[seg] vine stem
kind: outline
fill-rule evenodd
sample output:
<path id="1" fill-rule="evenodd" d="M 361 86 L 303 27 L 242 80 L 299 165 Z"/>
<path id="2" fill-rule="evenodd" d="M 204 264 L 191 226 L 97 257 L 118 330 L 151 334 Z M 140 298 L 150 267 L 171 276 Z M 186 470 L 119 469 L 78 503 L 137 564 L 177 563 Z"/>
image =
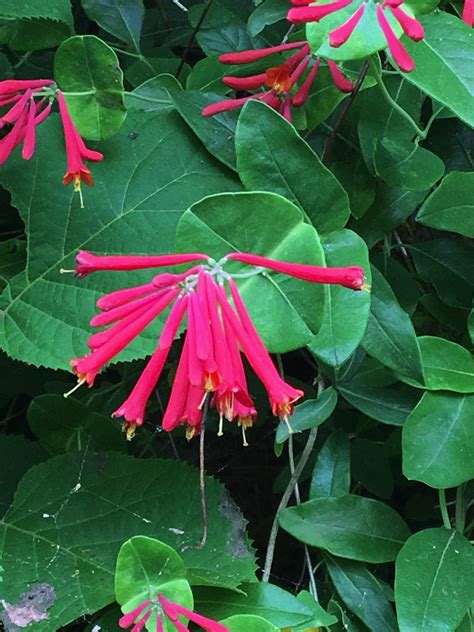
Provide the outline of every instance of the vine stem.
<path id="1" fill-rule="evenodd" d="M 456 496 L 456 507 L 455 511 L 456 529 L 462 534 L 464 533 L 465 525 L 465 502 L 464 496 L 465 486 L 466 485 L 462 484 L 457 487 Z"/>
<path id="2" fill-rule="evenodd" d="M 274 518 L 268 542 L 262 579 L 262 581 L 268 583 L 271 571 L 279 526 L 278 521 L 278 515 L 282 510 L 286 508 L 289 501 L 293 493 L 298 480 L 305 466 L 314 447 L 317 435 L 318 428 L 313 428 L 310 432 L 305 447 L 298 463 L 296 466 L 279 504 L 277 511 Z"/>
<path id="3" fill-rule="evenodd" d="M 311 559 L 308 547 L 305 543 L 304 545 L 305 559 L 309 577 L 310 591 L 317 602 L 318 599 L 318 593 Z M 295 470 L 294 451 L 293 435 L 288 435 L 288 450 L 290 469 L 291 475 L 294 475 Z M 301 497 L 298 482 L 296 482 L 294 489 L 294 494 L 297 505 L 301 505 Z"/>
<path id="4" fill-rule="evenodd" d="M 196 549 L 202 549 L 206 546 L 208 531 L 207 508 L 205 478 L 205 434 L 210 398 L 210 394 L 208 394 L 204 401 L 203 407 L 201 431 L 199 439 L 199 481 L 201 501 L 202 523 L 202 537 L 200 542 Z"/>
<path id="5" fill-rule="evenodd" d="M 349 111 L 357 96 L 366 77 L 370 65 L 366 62 L 362 68 L 358 78 L 350 95 L 341 111 L 337 120 L 328 139 L 322 159 L 323 164 L 327 164 L 334 147 L 336 139 L 339 133 L 339 131 Z"/>
<path id="6" fill-rule="evenodd" d="M 427 134 L 425 131 L 420 128 L 412 118 L 391 96 L 383 80 L 376 62 L 373 57 L 369 57 L 369 62 L 372 68 L 376 80 L 382 94 L 392 108 L 396 111 L 409 123 L 420 139 L 425 139 Z"/>
<path id="7" fill-rule="evenodd" d="M 443 522 L 444 528 L 451 530 L 452 527 L 447 506 L 446 498 L 446 494 L 444 489 L 439 489 L 439 504 Z"/>
<path id="8" fill-rule="evenodd" d="M 195 38 L 199 31 L 214 0 L 208 0 L 194 29 L 184 51 L 179 65 L 175 77 L 179 78 L 187 58 L 188 54 L 190 50 L 193 45 Z"/>

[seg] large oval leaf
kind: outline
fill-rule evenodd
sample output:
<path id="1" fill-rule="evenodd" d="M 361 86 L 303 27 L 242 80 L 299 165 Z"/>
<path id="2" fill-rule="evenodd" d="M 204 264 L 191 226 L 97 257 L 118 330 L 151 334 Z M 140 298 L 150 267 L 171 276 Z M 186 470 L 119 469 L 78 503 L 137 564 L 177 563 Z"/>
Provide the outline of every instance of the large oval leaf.
<path id="1" fill-rule="evenodd" d="M 286 261 L 320 265 L 324 263 L 324 255 L 315 228 L 304 223 L 302 213 L 295 205 L 278 195 L 270 193 L 239 193 L 210 196 L 195 205 L 183 215 L 177 230 L 177 250 L 181 252 L 206 252 L 217 260 L 233 251 L 244 251 Z M 244 279 L 239 284 L 243 298 L 262 338 L 269 350 L 276 353 L 281 353 L 305 346 L 320 326 L 324 304 L 324 289 L 320 286 L 302 281 L 284 275 L 271 273 Z M 229 262 L 228 270 L 249 270 L 249 267 Z"/>
<path id="2" fill-rule="evenodd" d="M 173 252 L 176 226 L 181 213 L 193 203 L 211 192 L 238 190 L 240 186 L 227 170 L 218 166 L 174 111 L 153 113 L 130 113 L 125 125 L 114 138 L 100 145 L 107 159 L 93 166 L 95 187 L 83 191 L 86 210 L 82 209 L 72 189 L 62 185 L 65 163 L 63 134 L 56 115 L 39 127 L 37 149 L 33 158 L 26 163 L 16 154 L 1 168 L 0 183 L 11 192 L 13 205 L 17 207 L 26 224 L 28 263 L 25 275 L 17 276 L 3 295 L 3 316 L 0 320 L 0 344 L 9 355 L 24 362 L 56 368 L 67 368 L 70 358 L 84 354 L 90 329 L 89 321 L 95 310 L 95 302 L 101 294 L 131 285 L 148 282 L 151 271 L 93 275 L 83 280 L 59 273 L 60 268 L 73 268 L 75 255 L 80 248 L 106 254 L 147 254 Z M 144 357 L 155 348 L 156 332 L 153 327 L 124 352 L 121 359 Z"/>
<path id="3" fill-rule="evenodd" d="M 85 138 L 98 140 L 108 138 L 119 130 L 126 116 L 123 94 L 123 76 L 115 51 L 96 36 L 72 36 L 60 46 L 56 53 L 54 63 L 54 77 L 59 86 L 64 91 L 68 108 L 80 134 Z"/>
<path id="4" fill-rule="evenodd" d="M 427 392 L 407 419 L 403 431 L 403 472 L 408 479 L 421 481 L 435 488 L 447 488 L 456 486 L 474 477 L 474 395 L 463 395 L 444 393 L 431 393 Z"/>
<path id="5" fill-rule="evenodd" d="M 474 584 L 472 580 L 474 573 L 474 551 L 467 539 L 455 531 L 444 529 L 429 529 L 415 534 L 406 542 L 396 560 L 395 595 L 400 632 L 451 632 L 456 630 L 474 597 Z"/>
<path id="6" fill-rule="evenodd" d="M 319 498 L 279 512 L 280 525 L 293 536 L 306 544 L 325 549 L 338 556 L 362 561 L 377 563 L 393 560 L 409 535 L 409 529 L 400 516 L 390 507 L 381 502 L 353 495 L 348 495 L 335 498 Z"/>
<path id="7" fill-rule="evenodd" d="M 318 157 L 308 145 L 297 133 L 294 127 L 275 111 L 261 102 L 251 101 L 245 105 L 239 118 L 236 134 L 237 168 L 242 181 L 247 189 L 270 191 L 283 195 L 300 207 L 320 233 L 324 233 L 343 228 L 348 220 L 350 212 L 347 194 L 335 176 L 323 165 Z"/>

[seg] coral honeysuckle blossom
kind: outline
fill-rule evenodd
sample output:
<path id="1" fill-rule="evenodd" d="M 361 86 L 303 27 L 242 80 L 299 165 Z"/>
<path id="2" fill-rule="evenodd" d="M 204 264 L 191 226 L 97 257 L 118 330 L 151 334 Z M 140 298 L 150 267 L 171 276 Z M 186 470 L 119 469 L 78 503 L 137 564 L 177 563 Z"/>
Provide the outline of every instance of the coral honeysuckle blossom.
<path id="1" fill-rule="evenodd" d="M 88 168 L 84 165 L 83 160 L 94 161 L 100 161 L 104 158 L 101 153 L 87 148 L 72 120 L 67 108 L 63 93 L 56 88 L 53 80 L 8 80 L 0 82 L 0 107 L 11 106 L 9 110 L 0 118 L 0 130 L 10 125 L 10 128 L 0 141 L 0 164 L 4 163 L 16 147 L 22 143 L 22 157 L 27 161 L 33 156 L 36 143 L 36 127 L 46 119 L 51 112 L 53 100 L 57 98 L 64 132 L 67 163 L 67 169 L 64 179 L 64 184 L 74 183 L 74 190 L 80 193 L 81 206 L 83 206 L 80 184 L 81 180 L 90 186 L 93 182 L 92 174 Z"/>
<path id="2" fill-rule="evenodd" d="M 154 352 L 126 401 L 113 413 L 113 417 L 123 417 L 128 438 L 132 438 L 137 426 L 143 425 L 146 405 L 157 383 L 183 319 L 187 315 L 187 327 L 182 350 L 168 403 L 162 421 L 163 430 L 170 431 L 180 425 L 185 425 L 188 439 L 200 433 L 206 399 L 217 410 L 220 419 L 218 435 L 222 436 L 224 419 L 238 424 L 242 428 L 243 442 L 247 445 L 245 430 L 255 422 L 257 414 L 252 398 L 248 391 L 242 355 L 265 387 L 273 414 L 288 423 L 294 404 L 305 394 L 284 381 L 278 372 L 251 319 L 234 280 L 259 274 L 266 268 L 310 282 L 337 284 L 356 290 L 364 289 L 364 271 L 361 267 L 330 268 L 284 262 L 246 253 L 232 253 L 218 262 L 201 253 L 148 256 L 98 256 L 81 250 L 77 257 L 76 274 L 81 277 L 97 271 L 133 270 L 186 264 L 193 264 L 187 271 L 179 274 L 163 273 L 156 276 L 147 284 L 116 291 L 101 297 L 96 305 L 102 311 L 91 320 L 92 327 L 110 327 L 92 335 L 88 342 L 91 354 L 70 361 L 79 382 L 70 393 L 84 383 L 92 386 L 97 375 L 106 365 L 169 306 L 170 310 Z M 253 266 L 249 271 L 230 275 L 224 268 L 229 259 Z"/>
<path id="3" fill-rule="evenodd" d="M 472 27 L 474 24 L 474 0 L 465 0 L 463 8 L 462 17 L 463 21 L 469 26 Z"/>
<path id="4" fill-rule="evenodd" d="M 378 23 L 383 32 L 392 57 L 401 70 L 405 72 L 411 72 L 416 65 L 403 45 L 395 34 L 386 14 L 390 13 L 398 22 L 406 35 L 414 41 L 422 40 L 424 36 L 424 29 L 421 23 L 404 10 L 403 5 L 404 0 L 384 0 L 377 4 L 376 10 Z M 351 5 L 354 0 L 336 0 L 326 3 L 310 0 L 291 0 L 292 4 L 299 5 L 289 10 L 287 18 L 291 23 L 301 23 L 318 22 L 327 16 L 337 12 Z M 349 40 L 364 14 L 368 4 L 375 0 L 368 0 L 361 4 L 347 20 L 329 34 L 329 42 L 332 47 L 339 47 Z"/>
<path id="5" fill-rule="evenodd" d="M 222 54 L 218 60 L 224 64 L 240 65 L 255 62 L 277 53 L 293 50 L 298 50 L 279 65 L 270 67 L 263 73 L 245 77 L 224 76 L 223 81 L 228 87 L 240 92 L 247 92 L 264 88 L 269 89 L 242 98 L 228 99 L 207 106 L 203 111 L 203 115 L 210 116 L 226 111 L 238 109 L 251 99 L 258 99 L 280 112 L 285 118 L 291 122 L 291 107 L 301 107 L 308 99 L 312 85 L 316 77 L 321 62 L 320 58 L 313 58 L 309 45 L 306 41 L 297 41 L 267 48 Z M 328 65 L 333 81 L 337 88 L 343 92 L 350 92 L 353 88 L 353 83 L 345 77 L 335 62 L 328 60 Z M 292 95 L 292 90 L 308 69 L 308 75 Z"/>
<path id="6" fill-rule="evenodd" d="M 189 632 L 188 627 L 179 619 L 182 617 L 191 621 L 201 628 L 205 632 L 230 632 L 227 627 L 215 621 L 201 615 L 165 598 L 163 595 L 159 594 L 156 599 L 150 600 L 146 600 L 130 612 L 121 617 L 119 621 L 119 626 L 124 629 L 128 628 L 133 625 L 131 632 L 140 632 L 144 627 L 154 612 L 156 612 L 156 632 L 164 632 L 164 620 L 170 621 L 178 632 Z"/>

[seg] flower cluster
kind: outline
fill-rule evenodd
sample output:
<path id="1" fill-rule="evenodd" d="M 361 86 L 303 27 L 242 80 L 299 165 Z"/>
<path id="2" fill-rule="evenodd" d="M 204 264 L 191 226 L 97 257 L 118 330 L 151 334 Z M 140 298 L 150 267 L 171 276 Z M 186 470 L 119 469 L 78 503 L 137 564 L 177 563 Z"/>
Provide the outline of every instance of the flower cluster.
<path id="1" fill-rule="evenodd" d="M 124 629 L 129 627 L 134 624 L 131 632 L 141 632 L 155 609 L 157 615 L 156 628 L 156 632 L 164 632 L 164 627 L 163 622 L 164 618 L 168 619 L 173 625 L 178 632 L 189 632 L 188 627 L 182 623 L 179 618 L 181 616 L 190 620 L 206 632 L 229 632 L 228 628 L 217 622 L 194 612 L 178 604 L 167 599 L 160 593 L 155 600 L 147 600 L 130 612 L 121 617 L 119 621 L 119 626 Z"/>
<path id="2" fill-rule="evenodd" d="M 267 68 L 265 72 L 247 77 L 224 76 L 223 81 L 229 87 L 240 92 L 247 92 L 265 87 L 269 89 L 240 98 L 228 99 L 207 106 L 203 111 L 203 115 L 210 116 L 221 112 L 238 109 L 251 99 L 258 99 L 280 112 L 285 118 L 291 122 L 291 107 L 301 107 L 308 99 L 312 85 L 316 77 L 320 64 L 320 58 L 313 58 L 308 43 L 304 41 L 297 41 L 267 48 L 222 54 L 218 60 L 224 64 L 241 65 L 255 62 L 275 54 L 291 50 L 298 50 L 280 65 Z M 337 88 L 343 92 L 350 92 L 353 88 L 353 83 L 346 78 L 340 70 L 335 62 L 328 60 L 328 65 L 333 81 Z M 308 69 L 309 71 L 305 79 L 292 95 L 292 90 Z"/>
<path id="3" fill-rule="evenodd" d="M 382 30 L 392 57 L 401 70 L 405 72 L 411 72 L 416 65 L 396 35 L 386 15 L 387 11 L 394 17 L 408 37 L 415 41 L 421 41 L 424 36 L 424 26 L 403 9 L 403 0 L 384 0 L 376 6 L 378 24 Z M 312 0 L 291 0 L 293 4 L 297 6 L 289 10 L 287 18 L 291 23 L 301 23 L 318 22 L 327 16 L 335 13 L 351 5 L 354 0 L 336 0 L 326 3 L 319 3 Z M 371 0 L 362 3 L 346 21 L 329 33 L 329 42 L 332 47 L 339 47 L 348 41 L 365 13 L 368 4 Z"/>
<path id="4" fill-rule="evenodd" d="M 80 192 L 80 186 L 81 180 L 90 186 L 93 182 L 92 174 L 83 161 L 102 161 L 103 155 L 99 152 L 91 150 L 86 147 L 73 122 L 68 111 L 63 93 L 55 88 L 53 80 L 8 80 L 0 82 L 0 107 L 11 106 L 9 110 L 0 118 L 0 129 L 10 125 L 10 128 L 0 141 L 0 164 L 3 164 L 18 145 L 22 144 L 22 157 L 28 161 L 34 154 L 36 138 L 36 127 L 46 119 L 51 111 L 54 98 L 58 100 L 60 114 L 64 132 L 67 162 L 67 168 L 64 178 L 64 184 L 74 183 L 74 191 Z"/>
<path id="5" fill-rule="evenodd" d="M 273 414 L 288 422 L 294 403 L 303 396 L 303 392 L 286 383 L 279 374 L 247 311 L 234 279 L 259 274 L 265 268 L 311 282 L 337 284 L 356 290 L 364 288 L 364 271 L 361 267 L 329 268 L 284 262 L 246 253 L 232 253 L 218 262 L 201 253 L 148 256 L 100 256 L 81 251 L 77 257 L 76 273 L 81 277 L 96 271 L 133 270 L 200 262 L 181 274 L 162 273 L 154 277 L 150 283 L 113 292 L 98 299 L 97 306 L 103 312 L 92 318 L 91 325 L 95 327 L 110 327 L 91 336 L 88 343 L 92 353 L 70 362 L 80 385 L 86 383 L 91 387 L 100 370 L 135 338 L 167 307 L 171 307 L 156 348 L 129 396 L 112 416 L 125 418 L 124 427 L 129 438 L 133 437 L 136 427 L 143 424 L 146 405 L 157 383 L 183 319 L 187 314 L 187 329 L 169 401 L 162 420 L 163 429 L 170 431 L 182 424 L 186 425 L 188 439 L 200 433 L 205 402 L 216 408 L 220 418 L 219 435 L 222 435 L 223 419 L 234 421 L 242 428 L 243 439 L 246 446 L 245 430 L 254 424 L 257 412 L 248 390 L 242 354 L 265 387 Z M 250 271 L 232 275 L 223 269 L 229 259 L 253 266 Z"/>

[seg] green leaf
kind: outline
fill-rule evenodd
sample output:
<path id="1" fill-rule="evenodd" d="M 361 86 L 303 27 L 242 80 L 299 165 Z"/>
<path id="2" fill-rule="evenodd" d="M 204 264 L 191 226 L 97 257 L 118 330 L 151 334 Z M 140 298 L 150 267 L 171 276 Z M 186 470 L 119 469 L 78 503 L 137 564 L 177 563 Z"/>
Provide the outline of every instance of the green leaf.
<path id="1" fill-rule="evenodd" d="M 13 2 L 10 0 L 0 0 L 0 15 L 13 18 L 25 18 L 29 19 L 38 18 L 46 18 L 52 20 L 64 22 L 72 27 L 73 23 L 70 0 L 36 0 L 34 3 L 29 0 L 16 0 Z"/>
<path id="2" fill-rule="evenodd" d="M 372 387 L 369 380 L 368 383 L 362 383 L 358 381 L 353 382 L 345 382 L 337 386 L 337 390 L 342 396 L 345 399 L 357 409 L 369 417 L 381 422 L 391 425 L 402 426 L 420 399 L 419 393 L 411 389 L 395 387 Z"/>
<path id="3" fill-rule="evenodd" d="M 311 546 L 322 548 L 338 556 L 356 560 L 378 563 L 392 561 L 409 535 L 409 529 L 400 516 L 390 507 L 378 501 L 353 495 L 348 495 L 335 498 L 318 498 L 284 510 L 279 513 L 280 526 L 300 541 Z"/>
<path id="4" fill-rule="evenodd" d="M 348 436 L 343 432 L 339 430 L 335 430 L 328 438 L 323 445 L 318 453 L 312 474 L 311 479 L 309 495 L 310 500 L 322 497 L 339 497 L 349 494 L 350 486 L 350 446 Z"/>
<path id="5" fill-rule="evenodd" d="M 412 273 L 401 263 L 386 252 L 372 253 L 371 260 L 389 283 L 393 290 L 402 308 L 411 316 L 412 316 L 420 299 L 420 288 Z M 394 254 L 392 249 L 391 254 Z"/>
<path id="6" fill-rule="evenodd" d="M 229 632 L 279 632 L 279 628 L 277 628 L 271 623 L 260 617 L 252 615 L 236 615 L 223 620 L 219 622 L 227 628 L 228 628 Z"/>
<path id="7" fill-rule="evenodd" d="M 214 0 L 206 14 L 206 18 L 203 22 L 197 34 L 197 40 L 200 46 L 207 55 L 214 55 L 228 52 L 263 47 L 264 41 L 259 37 L 252 37 L 247 30 L 247 19 L 254 6 L 251 0 L 240 0 L 236 2 L 232 0 Z M 204 3 L 191 6 L 188 14 L 191 25 L 196 27 L 206 7 Z"/>
<path id="8" fill-rule="evenodd" d="M 325 556 L 326 564 L 332 581 L 338 593 L 348 608 L 362 620 L 372 632 L 398 632 L 397 622 L 393 608 L 386 596 L 386 587 L 361 563 Z"/>
<path id="9" fill-rule="evenodd" d="M 402 310 L 385 278 L 372 266 L 373 281 L 371 310 L 365 335 L 362 345 L 366 352 L 386 366 L 395 370 L 402 374 L 412 377 L 421 382 L 423 381 L 423 372 L 420 352 L 414 329 L 408 314 Z"/>
<path id="10" fill-rule="evenodd" d="M 288 12 L 288 5 L 287 0 L 264 0 L 253 12 L 250 16 L 247 25 L 248 31 L 251 36 L 254 37 L 260 34 L 266 27 L 285 19 Z"/>
<path id="11" fill-rule="evenodd" d="M 319 397 L 315 400 L 308 400 L 296 406 L 294 413 L 290 420 L 292 430 L 297 433 L 319 426 L 331 416 L 337 404 L 337 393 L 331 386 L 323 391 Z M 280 423 L 277 430 L 275 441 L 280 444 L 286 441 L 289 435 L 288 427 L 285 423 Z"/>
<path id="12" fill-rule="evenodd" d="M 80 402 L 72 398 L 65 399 L 62 395 L 47 394 L 35 398 L 28 409 L 28 422 L 32 430 L 45 450 L 54 455 L 66 452 L 73 452 L 88 449 L 97 451 L 102 450 L 113 450 L 121 452 L 125 451 L 125 440 L 118 421 L 89 409 Z"/>
<path id="13" fill-rule="evenodd" d="M 202 109 L 211 103 L 221 100 L 222 96 L 195 91 L 187 90 L 180 94 L 174 94 L 174 102 L 179 113 L 211 154 L 231 169 L 236 170 L 236 159 L 234 141 L 238 112 L 225 112 L 209 117 L 202 116 Z"/>
<path id="14" fill-rule="evenodd" d="M 59 275 L 59 268 L 72 269 L 78 248 L 109 254 L 148 254 L 173 251 L 176 226 L 181 213 L 195 201 L 212 192 L 238 189 L 239 185 L 224 168 L 219 168 L 175 112 L 143 113 L 130 113 L 126 124 L 115 138 L 100 144 L 107 159 L 93 166 L 95 186 L 83 192 L 87 211 L 82 210 L 73 190 L 62 185 L 65 162 L 62 130 L 55 114 L 39 127 L 37 149 L 33 158 L 25 163 L 17 153 L 1 168 L 0 181 L 12 194 L 12 200 L 25 221 L 28 238 L 28 265 L 26 274 L 16 278 L 4 295 L 4 317 L 0 321 L 0 338 L 3 349 L 11 356 L 28 363 L 56 368 L 67 368 L 70 358 L 83 355 L 90 330 L 89 321 L 95 310 L 94 304 L 102 293 L 148 281 L 150 273 L 97 274 L 81 281 L 70 275 Z M 155 329 L 131 345 L 120 359 L 144 358 L 155 347 L 156 333 Z M 49 165 L 42 178 L 34 175 L 44 171 L 44 165 Z"/>
<path id="15" fill-rule="evenodd" d="M 127 109 L 138 109 L 151 112 L 174 109 L 175 105 L 174 103 L 173 94 L 182 90 L 181 84 L 171 74 L 162 74 L 148 80 L 136 87 L 133 91 L 126 94 L 125 98 L 125 102 Z"/>
<path id="16" fill-rule="evenodd" d="M 416 68 L 412 72 L 404 74 L 404 77 L 434 99 L 447 106 L 462 120 L 469 125 L 474 126 L 474 110 L 472 106 L 472 101 L 474 94 L 474 85 L 470 68 L 470 62 L 474 55 L 474 41 L 470 28 L 455 16 L 442 11 L 436 11 L 422 18 L 421 21 L 425 29 L 425 38 L 420 42 L 414 43 L 407 39 L 404 43 L 408 51 L 413 57 L 416 63 Z"/>
<path id="17" fill-rule="evenodd" d="M 81 0 L 82 7 L 89 19 L 94 21 L 105 31 L 122 41 L 128 44 L 138 53 L 140 49 L 140 35 L 145 12 L 143 4 L 143 0 Z"/>
<path id="18" fill-rule="evenodd" d="M 312 610 L 313 616 L 312 620 L 303 627 L 308 632 L 314 627 L 330 626 L 337 622 L 337 618 L 324 610 L 318 601 L 317 602 L 310 592 L 303 590 L 297 595 L 297 599 L 302 603 Z M 303 630 L 303 628 L 296 628 L 299 630 Z"/>
<path id="19" fill-rule="evenodd" d="M 474 395 L 465 395 L 427 392 L 407 420 L 404 427 L 402 439 L 403 455 L 403 472 L 409 480 L 417 480 L 436 488 L 447 488 L 456 486 L 474 477 Z"/>
<path id="20" fill-rule="evenodd" d="M 108 138 L 116 133 L 122 125 L 126 115 L 123 94 L 123 75 L 115 52 L 99 38 L 91 35 L 71 37 L 57 49 L 54 61 L 54 77 L 59 86 L 65 93 L 66 103 L 80 134 L 85 138 L 97 140 Z"/>
<path id="21" fill-rule="evenodd" d="M 317 156 L 291 125 L 280 115 L 265 104 L 255 101 L 251 101 L 245 105 L 239 118 L 236 135 L 237 166 L 239 174 L 246 188 L 270 191 L 283 195 L 298 205 L 318 230 L 323 233 L 343 228 L 350 215 L 348 196 L 336 178 L 321 162 Z M 305 178 L 301 177 L 301 173 L 310 173 L 311 177 Z"/>
<path id="22" fill-rule="evenodd" d="M 394 485 L 393 475 L 391 470 L 390 457 L 390 451 L 386 443 L 378 442 L 356 437 L 351 442 L 351 471 L 353 478 L 371 493 L 381 498 L 387 499 L 392 496 Z"/>
<path id="23" fill-rule="evenodd" d="M 183 216 L 177 229 L 177 251 L 182 252 L 198 251 L 207 252 L 217 260 L 234 251 L 253 253 L 280 260 L 317 265 L 321 265 L 324 259 L 318 235 L 313 227 L 303 222 L 303 217 L 298 208 L 281 196 L 270 193 L 236 193 L 210 196 L 194 205 Z M 284 275 L 271 273 L 258 275 L 242 280 L 239 287 L 250 314 L 267 348 L 273 353 L 283 353 L 306 345 L 320 325 L 324 294 L 322 287 Z M 248 266 L 229 261 L 225 269 L 234 270 L 249 270 Z M 269 308 L 272 315 L 269 319 Z"/>
<path id="24" fill-rule="evenodd" d="M 400 225 L 414 212 L 425 197 L 425 192 L 415 191 L 410 191 L 402 189 L 389 187 L 379 180 L 376 187 L 376 197 L 374 203 L 364 215 L 363 217 L 354 224 L 354 229 L 366 242 L 368 247 L 371 248 L 387 234 Z"/>
<path id="25" fill-rule="evenodd" d="M 243 592 L 238 592 L 220 589 L 194 588 L 195 607 L 198 612 L 216 620 L 220 620 L 231 615 L 237 615 L 248 614 L 261 617 L 270 622 L 278 628 L 293 627 L 303 625 L 311 620 L 312 610 L 290 593 L 272 584 L 255 582 L 244 584 L 238 588 Z"/>
<path id="26" fill-rule="evenodd" d="M 355 163 L 337 162 L 332 165 L 331 169 L 348 193 L 349 197 L 351 213 L 355 218 L 360 219 L 374 203 L 376 192 L 376 180 L 368 170 L 362 158 L 360 156 Z"/>
<path id="27" fill-rule="evenodd" d="M 350 357 L 362 340 L 366 329 L 369 315 L 371 298 L 369 293 L 365 291 L 357 292 L 335 285 L 326 285 L 325 289 L 326 297 L 323 321 L 321 327 L 309 346 L 312 353 L 321 360 L 332 367 L 339 367 Z M 367 248 L 363 240 L 350 230 L 343 230 L 323 236 L 322 240 L 327 266 L 344 266 L 359 265 L 365 270 L 367 284 L 371 284 L 371 269 L 368 258 Z"/>
<path id="28" fill-rule="evenodd" d="M 468 350 L 461 346 L 445 339 L 431 336 L 418 337 L 425 379 L 424 386 L 414 380 L 402 377 L 403 380 L 416 387 L 432 390 L 448 390 L 460 393 L 474 393 L 474 358 Z"/>
<path id="29" fill-rule="evenodd" d="M 169 74 L 175 76 L 181 64 L 181 59 L 177 56 L 165 49 L 152 49 L 148 52 L 146 57 L 142 56 L 135 62 L 126 68 L 125 75 L 126 79 L 132 86 L 136 87 L 151 79 L 163 74 Z M 184 64 L 180 76 L 180 80 L 184 81 L 189 74 L 190 68 L 189 64 Z"/>
<path id="30" fill-rule="evenodd" d="M 207 505 L 209 530 L 206 546 L 201 550 L 194 548 L 201 538 L 201 509 L 197 494 L 199 472 L 182 462 L 151 459 L 136 459 L 113 453 L 84 452 L 61 455 L 33 468 L 23 477 L 16 493 L 14 503 L 0 522 L 1 557 L 4 570 L 2 597 L 13 604 L 26 587 L 41 578 L 55 589 L 56 601 L 48 613 L 49 620 L 35 625 L 35 630 L 48 632 L 61 627 L 81 616 L 94 612 L 114 601 L 114 571 L 117 554 L 123 542 L 134 535 L 155 536 L 182 553 L 190 583 L 235 588 L 244 581 L 253 580 L 255 565 L 245 537 L 245 521 L 221 484 L 211 477 L 206 480 Z M 215 551 L 219 551 L 219 563 L 216 567 Z"/>
<path id="31" fill-rule="evenodd" d="M 18 435 L 8 434 L 0 434 L 0 461 L 5 464 L 8 463 L 8 467 L 2 467 L 0 470 L 0 517 L 6 512 L 12 502 L 15 491 L 20 480 L 30 467 L 45 460 L 47 455 L 41 446 Z M 1 564 L 0 566 L 0 586 L 1 584 Z"/>
<path id="32" fill-rule="evenodd" d="M 50 19 L 35 19 L 11 20 L 4 27 L 5 44 L 11 49 L 15 51 L 25 51 L 29 52 L 43 50 L 49 48 L 53 48 L 57 46 L 71 35 L 72 25 L 65 21 L 58 21 Z"/>
<path id="33" fill-rule="evenodd" d="M 437 630 L 445 632 L 455 632 L 474 597 L 474 585 L 472 581 L 474 570 L 474 552 L 467 539 L 457 532 L 444 529 L 428 529 L 412 535 L 400 552 L 396 561 L 395 594 L 400 632 L 433 632 Z"/>
<path id="34" fill-rule="evenodd" d="M 444 178 L 437 189 L 427 198 L 416 217 L 417 221 L 427 226 L 441 230 L 456 232 L 467 237 L 474 237 L 474 173 L 452 172 Z"/>
<path id="35" fill-rule="evenodd" d="M 192 592 L 186 577 L 186 568 L 183 561 L 173 548 L 153 538 L 141 536 L 134 536 L 121 546 L 118 556 L 115 574 L 115 593 L 117 601 L 122 607 L 124 613 L 129 613 L 145 601 L 156 598 L 158 594 L 162 594 L 168 599 L 188 609 L 193 610 L 193 599 Z M 152 614 L 147 623 L 147 629 L 151 632 L 156 630 L 156 609 L 152 607 Z M 170 632 L 174 627 L 171 622 L 164 620 L 166 632 Z"/>
<path id="36" fill-rule="evenodd" d="M 441 299 L 450 305 L 471 309 L 474 290 L 474 245 L 467 240 L 455 240 L 446 238 L 426 241 L 418 244 L 412 244 L 407 247 L 412 255 L 418 273 L 423 280 L 432 283 Z"/>

